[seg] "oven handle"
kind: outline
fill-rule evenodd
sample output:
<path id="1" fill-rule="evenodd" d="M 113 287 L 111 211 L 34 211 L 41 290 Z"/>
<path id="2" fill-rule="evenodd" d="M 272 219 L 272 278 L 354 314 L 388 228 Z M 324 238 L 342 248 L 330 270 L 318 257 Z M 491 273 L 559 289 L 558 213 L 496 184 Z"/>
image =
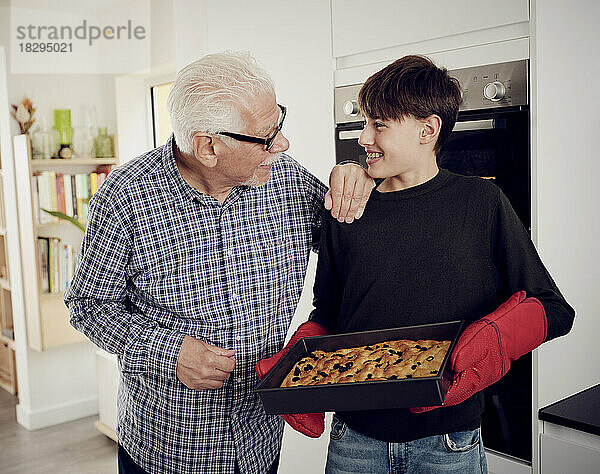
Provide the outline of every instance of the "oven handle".
<path id="1" fill-rule="evenodd" d="M 358 139 L 363 130 L 362 128 L 358 130 L 343 130 L 338 133 L 339 140 L 343 140 Z"/>
<path id="2" fill-rule="evenodd" d="M 496 128 L 495 119 L 486 119 L 482 120 L 476 120 L 472 121 L 456 122 L 454 127 L 452 131 L 455 132 L 460 131 L 483 130 L 487 130 Z"/>
<path id="3" fill-rule="evenodd" d="M 483 120 L 476 120 L 472 121 L 456 122 L 452 132 L 460 131 L 485 130 L 494 129 L 496 125 L 495 123 L 495 119 L 485 119 Z M 338 133 L 339 140 L 345 140 L 358 139 L 363 130 L 361 129 L 357 130 L 343 130 Z"/>

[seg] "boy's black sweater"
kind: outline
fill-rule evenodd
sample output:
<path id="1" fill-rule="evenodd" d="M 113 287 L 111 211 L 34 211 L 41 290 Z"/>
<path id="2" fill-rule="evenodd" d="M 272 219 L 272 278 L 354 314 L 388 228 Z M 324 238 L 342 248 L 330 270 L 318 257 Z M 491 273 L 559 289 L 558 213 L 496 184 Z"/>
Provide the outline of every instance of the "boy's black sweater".
<path id="1" fill-rule="evenodd" d="M 333 334 L 464 319 L 471 322 L 491 312 L 518 290 L 523 290 L 542 301 L 548 320 L 548 340 L 566 334 L 572 326 L 574 311 L 564 299 L 540 259 L 526 231 L 506 198 L 497 186 L 483 179 L 457 175 L 441 169 L 438 174 L 426 183 L 400 191 L 387 193 L 373 192 L 362 218 L 351 225 L 341 224 L 329 216 L 324 219 L 314 291 L 314 308 L 310 319 L 321 324 Z M 478 393 L 460 405 L 440 408 L 423 414 L 412 414 L 407 409 L 338 413 L 339 417 L 354 429 L 368 436 L 390 442 L 404 442 L 432 435 L 477 428 L 480 424 L 484 398 Z"/>

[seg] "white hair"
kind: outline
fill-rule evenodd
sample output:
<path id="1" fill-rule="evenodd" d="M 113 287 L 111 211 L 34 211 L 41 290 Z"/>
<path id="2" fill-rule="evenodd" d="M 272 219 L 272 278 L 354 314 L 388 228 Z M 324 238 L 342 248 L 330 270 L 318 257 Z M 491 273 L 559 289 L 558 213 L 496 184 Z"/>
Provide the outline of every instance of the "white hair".
<path id="1" fill-rule="evenodd" d="M 169 95 L 167 103 L 177 146 L 184 153 L 193 154 L 193 137 L 196 132 L 216 133 L 224 131 L 243 132 L 245 125 L 240 113 L 241 108 L 246 106 L 250 98 L 261 95 L 274 94 L 274 84 L 267 72 L 259 66 L 255 59 L 247 52 L 226 52 L 209 54 L 189 64 L 178 72 Z M 232 138 L 227 144 L 237 143 Z M 221 137 L 225 142 L 227 137 Z"/>

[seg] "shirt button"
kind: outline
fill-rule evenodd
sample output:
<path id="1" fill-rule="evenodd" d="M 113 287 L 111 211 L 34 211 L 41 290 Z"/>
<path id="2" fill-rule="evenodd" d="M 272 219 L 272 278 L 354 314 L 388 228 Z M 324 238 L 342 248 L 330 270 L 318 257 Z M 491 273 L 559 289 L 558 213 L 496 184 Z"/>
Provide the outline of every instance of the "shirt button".
<path id="1" fill-rule="evenodd" d="M 232 293 L 232 296 L 234 299 L 238 297 L 237 293 Z"/>
<path id="2" fill-rule="evenodd" d="M 236 381 L 238 382 L 236 383 L 240 383 L 242 382 L 242 378 L 241 377 L 237 377 Z"/>
<path id="3" fill-rule="evenodd" d="M 234 413 L 234 415 L 233 413 L 231 417 L 233 417 L 231 418 L 235 420 L 237 417 L 238 416 Z"/>
<path id="4" fill-rule="evenodd" d="M 242 339 L 242 337 L 238 335 L 237 337 L 236 335 L 236 340 L 239 341 L 243 340 Z"/>
<path id="5" fill-rule="evenodd" d="M 230 258 L 233 254 L 233 251 L 232 250 L 228 250 L 227 253 L 227 254 Z"/>

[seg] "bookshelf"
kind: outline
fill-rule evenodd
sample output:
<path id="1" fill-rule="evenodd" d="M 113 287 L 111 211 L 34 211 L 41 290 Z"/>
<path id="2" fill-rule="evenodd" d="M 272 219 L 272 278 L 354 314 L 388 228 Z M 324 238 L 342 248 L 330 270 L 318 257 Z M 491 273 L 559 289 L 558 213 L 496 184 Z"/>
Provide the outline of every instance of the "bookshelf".
<path id="1" fill-rule="evenodd" d="M 67 160 L 53 159 L 43 159 L 31 160 L 31 170 L 45 170 L 49 169 L 56 170 L 62 169 L 65 170 L 89 166 L 96 167 L 100 165 L 117 165 L 117 158 L 90 158 L 88 159 L 71 159 Z"/>
<path id="2" fill-rule="evenodd" d="M 8 265 L 8 257 L 6 241 L 5 209 L 5 197 L 2 183 L 5 178 L 4 173 L 0 173 L 0 388 L 4 389 L 13 394 L 16 394 L 17 388 L 15 351 L 14 342 L 14 331 L 11 289 Z"/>
<path id="3" fill-rule="evenodd" d="M 11 205 L 14 200 L 14 179 L 10 130 L 9 108 L 6 84 L 6 66 L 4 48 L 0 46 L 0 388 L 16 395 L 18 387 L 16 366 L 14 308 L 18 308 L 18 303 L 20 299 L 20 274 L 17 266 L 18 247 L 16 230 L 12 224 L 14 220 L 15 210 Z"/>
<path id="4" fill-rule="evenodd" d="M 41 224 L 37 216 L 39 207 L 56 208 L 38 202 L 38 194 L 41 200 L 41 191 L 36 188 L 36 180 L 40 179 L 40 173 L 51 172 L 53 179 L 64 174 L 65 178 L 76 175 L 85 176 L 96 171 L 98 167 L 111 167 L 117 163 L 117 158 L 100 158 L 59 160 L 31 160 L 30 141 L 28 135 L 17 135 L 13 140 L 19 223 L 19 238 L 21 245 L 21 265 L 23 276 L 23 281 L 29 283 L 24 287 L 25 313 L 28 345 L 33 349 L 43 351 L 53 347 L 79 342 L 86 340 L 85 336 L 73 329 L 70 324 L 68 311 L 63 302 L 64 291 L 62 285 L 68 278 L 63 266 L 60 271 L 64 273 L 60 279 L 61 285 L 53 284 L 48 290 L 48 281 L 44 282 L 45 271 L 52 273 L 52 269 L 40 268 L 40 262 L 45 262 L 44 258 L 40 259 L 38 246 L 40 239 L 50 241 L 60 238 L 59 254 L 68 247 L 78 250 L 83 236 L 80 230 L 71 224 L 61 220 Z M 52 282 L 52 275 L 47 278 Z"/>

